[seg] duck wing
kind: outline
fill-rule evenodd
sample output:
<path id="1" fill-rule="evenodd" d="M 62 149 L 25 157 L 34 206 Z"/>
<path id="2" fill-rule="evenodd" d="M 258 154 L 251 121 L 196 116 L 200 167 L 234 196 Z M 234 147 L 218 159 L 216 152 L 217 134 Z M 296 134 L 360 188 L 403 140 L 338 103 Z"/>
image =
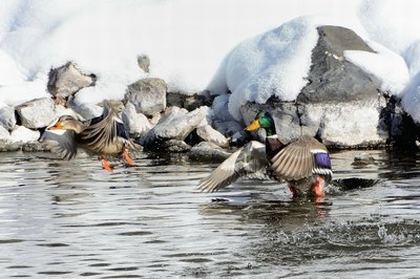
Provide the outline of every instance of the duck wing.
<path id="1" fill-rule="evenodd" d="M 77 146 L 75 138 L 76 135 L 75 132 L 68 130 L 46 130 L 43 134 L 40 140 L 43 144 L 47 146 L 51 151 L 59 155 L 63 159 L 69 160 L 75 157 L 77 153 Z"/>
<path id="2" fill-rule="evenodd" d="M 272 165 L 271 167 L 276 176 L 284 179 L 288 181 L 294 181 L 309 177 L 314 174 L 329 176 L 332 176 L 330 157 L 328 151 L 324 145 L 312 137 L 305 136 L 291 143 L 278 152 L 271 160 Z"/>
<path id="3" fill-rule="evenodd" d="M 253 174 L 264 169 L 268 166 L 268 162 L 266 158 L 265 145 L 256 141 L 252 141 L 235 152 L 222 163 L 207 177 L 201 180 L 197 189 L 203 192 L 215 192 L 229 185 L 235 181 L 240 177 L 251 174 Z"/>
<path id="4" fill-rule="evenodd" d="M 116 138 L 117 134 L 117 124 L 114 118 L 114 115 L 110 109 L 104 108 L 104 114 L 91 120 L 88 126 L 79 134 L 78 138 L 80 142 L 88 149 L 98 153 L 101 153 L 104 147 L 113 144 Z"/>

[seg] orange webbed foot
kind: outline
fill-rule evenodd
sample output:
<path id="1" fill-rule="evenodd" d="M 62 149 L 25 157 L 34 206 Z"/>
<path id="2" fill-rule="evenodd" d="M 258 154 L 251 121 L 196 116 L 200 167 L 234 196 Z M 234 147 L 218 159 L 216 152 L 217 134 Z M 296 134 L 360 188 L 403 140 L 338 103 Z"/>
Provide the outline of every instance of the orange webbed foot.
<path id="1" fill-rule="evenodd" d="M 107 159 L 103 158 L 101 159 L 102 167 L 105 171 L 112 172 L 113 168 L 113 167 Z"/>
<path id="2" fill-rule="evenodd" d="M 131 167 L 135 165 L 135 163 L 133 159 L 131 157 L 128 151 L 128 149 L 124 149 L 123 153 L 122 154 L 122 158 L 125 162 L 127 166 Z"/>

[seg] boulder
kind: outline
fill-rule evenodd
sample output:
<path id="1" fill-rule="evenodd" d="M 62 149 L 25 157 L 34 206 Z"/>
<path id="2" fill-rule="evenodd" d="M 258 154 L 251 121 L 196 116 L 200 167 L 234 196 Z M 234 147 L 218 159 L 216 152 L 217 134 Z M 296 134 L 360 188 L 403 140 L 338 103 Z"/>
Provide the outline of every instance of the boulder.
<path id="1" fill-rule="evenodd" d="M 175 139 L 183 141 L 194 129 L 196 129 L 206 116 L 208 111 L 208 107 L 202 107 L 189 112 L 187 110 L 176 107 L 172 107 L 167 109 L 156 126 L 153 128 L 141 139 L 140 144 L 144 146 L 149 149 L 156 149 L 162 146 L 163 142 L 171 139 Z"/>
<path id="2" fill-rule="evenodd" d="M 81 89 L 87 87 L 95 85 L 96 77 L 93 73 L 88 75 L 81 72 L 73 62 L 69 62 L 64 65 L 57 68 L 51 69 L 49 73 L 49 78 L 47 86 L 48 91 L 58 100 L 62 101 L 76 93 Z"/>
<path id="3" fill-rule="evenodd" d="M 133 104 L 129 102 L 125 105 L 125 109 L 123 112 L 123 118 L 125 123 L 127 123 L 129 130 L 130 135 L 131 135 L 136 138 L 141 136 L 148 132 L 149 130 L 153 128 L 153 126 L 145 115 L 141 113 L 137 113 L 135 108 Z"/>
<path id="4" fill-rule="evenodd" d="M 222 134 L 213 128 L 209 125 L 209 124 L 205 123 L 197 127 L 196 131 L 198 136 L 205 141 L 209 142 L 215 145 L 221 147 L 226 148 L 230 145 L 226 137 Z"/>
<path id="5" fill-rule="evenodd" d="M 191 111 L 202 106 L 209 106 L 212 104 L 213 98 L 208 91 L 204 91 L 199 93 L 191 95 L 187 95 L 179 92 L 168 92 L 167 95 L 167 105 L 170 106 L 175 106 L 187 109 L 189 111 Z"/>
<path id="6" fill-rule="evenodd" d="M 36 129 L 46 127 L 60 114 L 59 110 L 53 101 L 49 98 L 39 98 L 24 103 L 16 107 L 16 111 L 19 117 L 20 123 L 27 128 Z"/>
<path id="7" fill-rule="evenodd" d="M 148 116 L 151 116 L 156 113 L 161 112 L 166 109 L 166 96 L 167 86 L 164 80 L 156 78 L 145 78 L 147 79 L 142 79 L 128 86 L 127 94 L 126 92 L 125 97 L 125 102 L 131 102 L 135 106 L 137 113 L 142 113 Z"/>
<path id="8" fill-rule="evenodd" d="M 27 143 L 30 142 L 37 142 L 40 137 L 40 133 L 39 131 L 35 131 L 22 126 L 18 126 L 11 132 L 10 139 L 13 142 Z"/>
<path id="9" fill-rule="evenodd" d="M 191 146 L 186 143 L 183 140 L 171 139 L 170 140 L 164 141 L 158 150 L 165 150 L 166 152 L 179 153 L 183 153 L 188 151 L 191 150 Z"/>
<path id="10" fill-rule="evenodd" d="M 10 131 L 13 130 L 16 124 L 15 109 L 9 106 L 5 106 L 1 108 L 0 109 L 0 126 L 1 126 Z"/>
<path id="11" fill-rule="evenodd" d="M 103 107 L 100 106 L 95 104 L 87 103 L 79 103 L 74 101 L 76 100 L 72 100 L 68 103 L 68 107 L 72 109 L 85 120 L 89 120 L 99 116 L 103 113 Z"/>
<path id="12" fill-rule="evenodd" d="M 189 158 L 192 160 L 204 162 L 221 162 L 228 158 L 231 154 L 227 152 L 223 149 L 216 145 L 208 142 L 200 142 L 200 143 L 194 146 L 191 150 L 189 154 Z"/>
<path id="13" fill-rule="evenodd" d="M 317 28 L 319 38 L 316 46 L 312 51 L 310 70 L 307 77 L 308 82 L 298 95 L 295 101 L 289 102 L 279 100 L 275 97 L 271 97 L 265 104 L 247 103 L 241 107 L 240 112 L 245 123 L 249 123 L 256 115 L 261 110 L 269 111 L 274 118 L 277 132 L 281 140 L 286 143 L 303 134 L 319 137 L 326 145 L 340 148 L 359 147 L 372 147 L 385 144 L 389 138 L 388 133 L 379 127 L 380 117 L 380 112 L 386 105 L 385 94 L 379 90 L 381 83 L 377 78 L 345 59 L 343 50 L 360 50 L 370 52 L 374 52 L 356 33 L 349 29 L 335 26 L 322 26 Z"/>
<path id="14" fill-rule="evenodd" d="M 141 55 L 137 57 L 137 61 L 138 65 L 142 71 L 146 72 L 144 73 L 149 73 L 150 64 L 150 60 L 148 56 L 146 55 Z"/>

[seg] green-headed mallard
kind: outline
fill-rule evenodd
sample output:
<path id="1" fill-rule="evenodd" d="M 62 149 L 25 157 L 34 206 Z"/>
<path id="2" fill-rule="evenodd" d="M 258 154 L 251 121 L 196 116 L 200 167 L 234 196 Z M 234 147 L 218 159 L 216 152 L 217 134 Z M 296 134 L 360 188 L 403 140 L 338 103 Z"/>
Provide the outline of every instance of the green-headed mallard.
<path id="1" fill-rule="evenodd" d="M 268 169 L 271 176 L 278 180 L 283 179 L 287 181 L 290 189 L 294 197 L 308 191 L 317 197 L 324 196 L 324 186 L 331 181 L 332 175 L 331 164 L 328 150 L 324 145 L 314 138 L 309 136 L 303 136 L 288 144 L 283 144 L 277 137 L 274 120 L 270 114 L 266 112 L 259 112 L 256 117 L 245 129 L 250 132 L 255 131 L 260 128 L 266 129 L 266 136 L 265 145 L 257 141 L 252 141 L 235 152 L 220 165 L 207 177 L 200 182 L 198 189 L 202 191 L 213 192 L 229 185 L 239 177 Z"/>
<path id="2" fill-rule="evenodd" d="M 69 115 L 62 115 L 52 126 L 48 127 L 41 140 L 49 146 L 52 150 L 61 155 L 62 159 L 72 159 L 77 153 L 77 147 L 81 147 L 89 153 L 98 154 L 101 160 L 103 169 L 110 171 L 113 169 L 107 157 L 111 155 L 121 155 L 123 159 L 128 166 L 133 166 L 134 162 L 129 153 L 129 148 L 135 148 L 135 144 L 130 140 L 128 130 L 121 119 L 121 113 L 124 108 L 123 102 L 115 101 L 106 101 L 104 104 L 104 110 L 101 116 L 95 118 L 85 123 L 80 121 Z"/>

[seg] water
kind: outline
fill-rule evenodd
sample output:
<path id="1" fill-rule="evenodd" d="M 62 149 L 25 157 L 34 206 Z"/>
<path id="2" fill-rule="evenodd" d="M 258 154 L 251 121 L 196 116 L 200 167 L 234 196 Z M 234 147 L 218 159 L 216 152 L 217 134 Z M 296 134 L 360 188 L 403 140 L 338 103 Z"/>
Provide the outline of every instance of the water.
<path id="1" fill-rule="evenodd" d="M 37 153 L 0 153 L 0 266 L 1 278 L 21 277 L 44 278 L 142 278 L 182 277 L 191 278 L 385 278 L 412 278 L 420 276 L 420 153 L 406 156 L 379 151 L 368 152 L 376 159 L 375 164 L 352 166 L 355 150 L 332 154 L 335 178 L 357 178 L 378 180 L 376 184 L 369 183 L 362 188 L 339 190 L 331 189 L 325 200 L 317 202 L 305 199 L 293 201 L 284 184 L 264 181 L 242 180 L 222 192 L 213 194 L 195 193 L 194 189 L 200 178 L 207 175 L 216 165 L 187 163 L 181 160 L 153 159 L 144 154 L 137 156 L 138 166 L 130 169 L 119 166 L 110 174 L 103 172 L 94 157 L 83 157 L 67 162 L 48 159 L 49 154 Z"/>

